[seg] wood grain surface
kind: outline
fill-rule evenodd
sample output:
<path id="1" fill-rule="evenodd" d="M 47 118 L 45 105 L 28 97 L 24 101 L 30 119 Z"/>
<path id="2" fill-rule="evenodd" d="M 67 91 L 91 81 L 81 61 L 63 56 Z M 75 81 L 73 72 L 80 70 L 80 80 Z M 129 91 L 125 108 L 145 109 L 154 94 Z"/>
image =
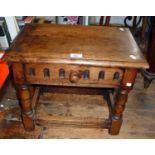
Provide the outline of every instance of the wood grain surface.
<path id="1" fill-rule="evenodd" d="M 83 26 L 59 25 L 43 24 L 38 25 L 26 25 L 22 32 L 18 36 L 11 46 L 6 55 L 4 59 L 8 61 L 27 62 L 37 62 L 60 63 L 83 64 L 93 64 L 103 66 L 112 66 L 142 68 L 148 68 L 148 65 L 134 39 L 129 30 L 129 29 L 125 28 L 100 26 Z M 70 54 L 82 54 L 81 58 L 74 59 L 70 58 Z"/>

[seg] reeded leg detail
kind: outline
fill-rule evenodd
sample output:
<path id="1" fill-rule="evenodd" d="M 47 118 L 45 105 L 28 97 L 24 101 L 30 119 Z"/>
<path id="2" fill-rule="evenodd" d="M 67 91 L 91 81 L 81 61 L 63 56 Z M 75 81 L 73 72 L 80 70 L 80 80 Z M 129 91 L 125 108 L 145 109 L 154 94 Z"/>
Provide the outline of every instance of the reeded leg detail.
<path id="1" fill-rule="evenodd" d="M 31 93 L 29 87 L 26 85 L 20 85 L 18 88 L 19 97 L 22 110 L 22 117 L 24 128 L 29 131 L 33 130 L 35 127 L 34 121 L 34 117 L 32 108 L 31 97 Z"/>

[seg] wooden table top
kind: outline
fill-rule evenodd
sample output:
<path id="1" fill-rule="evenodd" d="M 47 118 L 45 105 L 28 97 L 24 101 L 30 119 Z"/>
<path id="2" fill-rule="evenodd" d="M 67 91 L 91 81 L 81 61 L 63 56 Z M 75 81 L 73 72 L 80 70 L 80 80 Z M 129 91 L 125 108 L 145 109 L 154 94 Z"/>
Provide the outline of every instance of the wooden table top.
<path id="1" fill-rule="evenodd" d="M 80 64 L 86 64 L 104 66 L 108 66 L 142 68 L 148 68 L 148 64 L 142 54 L 133 37 L 128 28 L 113 27 L 99 26 L 88 26 L 66 25 L 39 24 L 41 25 L 26 25 L 22 31 L 17 37 L 6 54 L 4 58 L 5 60 L 13 62 L 22 62 L 51 63 L 55 62 L 59 63 Z"/>

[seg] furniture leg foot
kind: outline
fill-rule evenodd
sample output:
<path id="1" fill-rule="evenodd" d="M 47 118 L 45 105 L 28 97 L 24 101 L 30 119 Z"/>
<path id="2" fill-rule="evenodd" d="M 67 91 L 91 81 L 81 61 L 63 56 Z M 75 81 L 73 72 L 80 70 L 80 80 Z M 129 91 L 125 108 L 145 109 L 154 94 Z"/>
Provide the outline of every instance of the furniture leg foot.
<path id="1" fill-rule="evenodd" d="M 22 113 L 22 117 L 23 125 L 26 131 L 30 131 L 34 130 L 35 126 L 35 125 L 34 119 L 33 112 L 30 114 L 28 114 Z"/>
<path id="2" fill-rule="evenodd" d="M 111 119 L 111 125 L 109 130 L 109 134 L 114 135 L 118 135 L 122 124 L 122 118 L 118 118 L 113 116 Z"/>

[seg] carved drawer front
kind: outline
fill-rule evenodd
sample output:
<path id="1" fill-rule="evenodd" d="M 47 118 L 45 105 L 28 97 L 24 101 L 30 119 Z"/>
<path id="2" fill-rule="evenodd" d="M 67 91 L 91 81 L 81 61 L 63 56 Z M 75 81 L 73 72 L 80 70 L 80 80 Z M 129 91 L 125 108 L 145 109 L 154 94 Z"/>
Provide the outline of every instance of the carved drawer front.
<path id="1" fill-rule="evenodd" d="M 37 84 L 44 84 L 55 85 L 82 86 L 94 86 L 98 87 L 107 86 L 105 85 L 114 87 L 119 85 L 123 75 L 123 70 L 118 68 L 94 67 L 92 66 L 78 65 L 58 64 L 25 64 L 25 69 L 26 81 L 30 83 Z"/>

